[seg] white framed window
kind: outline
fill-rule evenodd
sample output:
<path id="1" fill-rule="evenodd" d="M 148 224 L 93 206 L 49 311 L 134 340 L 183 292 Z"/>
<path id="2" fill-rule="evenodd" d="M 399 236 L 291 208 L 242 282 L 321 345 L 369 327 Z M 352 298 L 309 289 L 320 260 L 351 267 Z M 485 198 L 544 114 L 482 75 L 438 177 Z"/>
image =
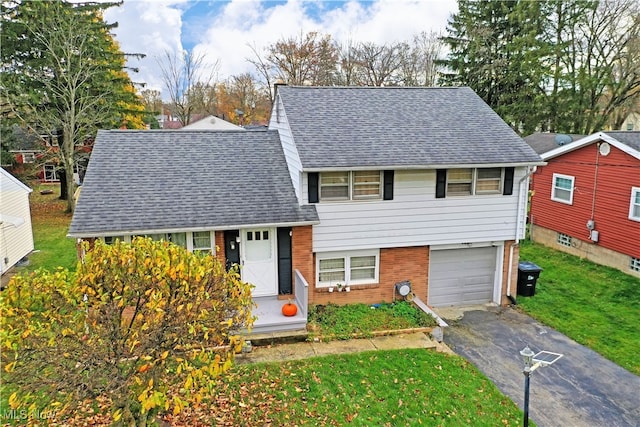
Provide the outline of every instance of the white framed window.
<path id="1" fill-rule="evenodd" d="M 53 164 L 45 164 L 44 167 L 44 181 L 59 181 L 59 179 L 56 172 L 56 166 Z"/>
<path id="2" fill-rule="evenodd" d="M 35 155 L 35 153 L 31 152 L 24 152 L 23 151 L 22 156 L 23 163 L 27 164 L 28 163 L 34 163 L 36 158 Z"/>
<path id="3" fill-rule="evenodd" d="M 504 178 L 504 168 L 464 168 L 462 169 L 449 169 L 447 172 L 447 179 L 446 192 L 447 196 L 460 196 L 490 194 L 502 194 Z"/>
<path id="4" fill-rule="evenodd" d="M 335 286 L 340 283 L 344 285 L 373 284 L 378 283 L 379 277 L 379 250 L 361 250 L 363 251 L 335 252 L 318 253 L 316 257 L 317 261 L 316 269 L 317 273 L 316 282 L 318 287 L 326 287 Z"/>
<path id="5" fill-rule="evenodd" d="M 640 187 L 632 187 L 631 192 L 631 196 L 629 214 L 629 219 L 636 221 L 640 221 Z"/>
<path id="6" fill-rule="evenodd" d="M 572 204 L 573 200 L 574 185 L 575 179 L 573 176 L 558 174 L 553 173 L 553 181 L 551 199 L 559 202 L 568 204 Z"/>
<path id="7" fill-rule="evenodd" d="M 471 195 L 473 191 L 473 169 L 449 169 L 447 176 L 447 195 L 455 196 L 458 195 Z"/>
<path id="8" fill-rule="evenodd" d="M 203 254 L 208 253 L 210 254 L 213 253 L 212 244 L 212 232 L 208 231 L 202 231 L 198 232 L 192 232 L 192 251 L 195 253 L 199 253 Z"/>
<path id="9" fill-rule="evenodd" d="M 352 177 L 352 199 L 377 199 L 381 198 L 381 171 L 355 171 L 351 173 Z"/>
<path id="10" fill-rule="evenodd" d="M 152 240 L 157 241 L 163 240 L 168 241 L 182 247 L 187 248 L 187 243 L 186 232 L 180 232 L 176 233 L 172 233 L 150 234 L 145 237 L 150 237 Z"/>
<path id="11" fill-rule="evenodd" d="M 320 201 L 326 201 L 355 200 L 376 200 L 382 198 L 382 172 L 378 170 L 373 170 L 369 171 L 351 171 L 329 172 L 323 172 L 319 174 Z"/>
<path id="12" fill-rule="evenodd" d="M 481 169 L 476 169 L 475 194 L 502 194 L 503 178 L 503 168 L 479 168 Z"/>
<path id="13" fill-rule="evenodd" d="M 572 240 L 571 236 L 568 235 L 563 233 L 558 233 L 557 238 L 557 243 L 563 246 L 571 247 Z"/>
<path id="14" fill-rule="evenodd" d="M 638 272 L 640 272 L 640 258 L 630 257 L 630 270 Z"/>

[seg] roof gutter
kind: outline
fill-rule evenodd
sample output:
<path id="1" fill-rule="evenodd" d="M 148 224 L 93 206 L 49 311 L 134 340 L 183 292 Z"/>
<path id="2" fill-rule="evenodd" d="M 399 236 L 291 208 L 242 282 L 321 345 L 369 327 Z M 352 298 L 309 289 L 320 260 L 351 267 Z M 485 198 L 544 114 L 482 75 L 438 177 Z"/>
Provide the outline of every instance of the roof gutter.
<path id="1" fill-rule="evenodd" d="M 88 232 L 71 232 L 67 234 L 66 238 L 77 238 L 102 237 L 124 235 L 142 235 L 168 233 L 190 232 L 211 231 L 220 231 L 264 227 L 272 228 L 283 227 L 290 227 L 312 225 L 316 225 L 320 223 L 319 219 L 318 221 L 287 222 L 279 223 L 244 224 L 219 226 L 189 227 L 191 228 L 137 229 L 119 230 L 96 232 L 86 231 Z"/>
<path id="2" fill-rule="evenodd" d="M 501 163 L 483 163 L 461 164 L 434 164 L 412 165 L 374 165 L 337 167 L 333 166 L 321 167 L 303 167 L 304 172 L 349 171 L 362 171 L 375 169 L 398 170 L 414 170 L 437 169 L 471 168 L 513 167 L 530 167 L 547 165 L 548 162 L 540 161 L 538 162 Z"/>

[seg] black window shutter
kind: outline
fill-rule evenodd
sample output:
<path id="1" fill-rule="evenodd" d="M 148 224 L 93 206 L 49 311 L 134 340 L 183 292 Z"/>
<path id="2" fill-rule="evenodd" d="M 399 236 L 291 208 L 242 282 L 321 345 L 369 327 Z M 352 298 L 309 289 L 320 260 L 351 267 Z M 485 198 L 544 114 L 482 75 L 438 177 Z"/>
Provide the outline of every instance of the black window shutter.
<path id="1" fill-rule="evenodd" d="M 446 174 L 447 170 L 445 169 L 437 169 L 436 172 L 436 198 L 444 198 L 446 194 Z"/>
<path id="2" fill-rule="evenodd" d="M 319 181 L 319 172 L 309 172 L 308 175 L 308 195 L 309 203 L 319 203 L 319 187 L 318 189 Z"/>
<path id="3" fill-rule="evenodd" d="M 394 184 L 394 170 L 385 170 L 383 174 L 383 200 L 393 200 L 394 194 L 393 196 Z"/>
<path id="4" fill-rule="evenodd" d="M 505 169 L 504 180 L 503 195 L 512 195 L 513 193 L 514 175 L 514 167 L 506 167 Z"/>

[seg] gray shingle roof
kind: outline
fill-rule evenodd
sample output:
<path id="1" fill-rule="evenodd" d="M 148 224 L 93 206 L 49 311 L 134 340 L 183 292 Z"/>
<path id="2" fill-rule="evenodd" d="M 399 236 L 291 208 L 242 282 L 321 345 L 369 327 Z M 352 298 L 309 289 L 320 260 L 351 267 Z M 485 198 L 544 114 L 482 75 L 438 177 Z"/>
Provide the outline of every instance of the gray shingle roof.
<path id="1" fill-rule="evenodd" d="M 557 140 L 563 141 L 565 143 L 575 141 L 584 137 L 586 135 L 570 134 L 565 134 L 542 132 L 540 133 L 535 133 L 524 137 L 524 141 L 534 149 L 538 154 L 542 154 L 557 148 L 562 145 Z"/>
<path id="2" fill-rule="evenodd" d="M 304 169 L 375 166 L 432 166 L 457 164 L 516 163 L 540 163 L 541 159 L 483 100 L 468 87 L 446 88 L 399 87 L 306 87 L 280 86 L 278 90 Z"/>
<path id="3" fill-rule="evenodd" d="M 627 145 L 635 150 L 640 152 L 640 131 L 605 131 L 604 133 L 612 137 L 622 143 Z"/>
<path id="4" fill-rule="evenodd" d="M 314 206 L 299 206 L 290 178 L 277 132 L 160 130 L 156 131 L 111 131 L 99 131 L 69 231 L 69 236 L 76 237 L 136 231 L 212 228 L 226 228 L 243 225 L 312 223 L 319 221 Z"/>

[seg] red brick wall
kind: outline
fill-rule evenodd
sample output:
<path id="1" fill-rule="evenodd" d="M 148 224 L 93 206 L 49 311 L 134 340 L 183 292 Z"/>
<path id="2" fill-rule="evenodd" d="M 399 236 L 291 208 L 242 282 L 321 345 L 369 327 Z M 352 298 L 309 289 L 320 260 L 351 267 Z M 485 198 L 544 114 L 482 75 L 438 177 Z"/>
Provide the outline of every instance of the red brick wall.
<path id="1" fill-rule="evenodd" d="M 413 292 L 426 302 L 428 272 L 429 250 L 426 246 L 415 247 L 380 249 L 380 258 L 379 283 L 372 285 L 359 285 L 351 286 L 351 292 L 337 292 L 329 293 L 327 288 L 315 288 L 315 271 L 310 280 L 306 275 L 305 277 L 309 283 L 309 304 L 326 304 L 330 302 L 339 305 L 354 303 L 360 303 L 371 304 L 383 302 L 389 302 L 393 300 L 394 287 L 397 282 L 407 280 L 411 282 Z M 312 264 L 315 268 L 315 256 Z"/>
<path id="2" fill-rule="evenodd" d="M 216 257 L 224 263 L 226 262 L 225 253 L 224 231 L 215 231 L 214 233 L 215 247 L 216 247 L 215 252 Z"/>
<path id="3" fill-rule="evenodd" d="M 312 226 L 308 226 L 292 227 L 292 259 L 293 279 L 295 282 L 295 271 L 298 270 L 309 284 L 309 293 L 311 293 L 314 287 L 315 279 L 315 269 L 314 258 L 312 250 Z M 310 295 L 310 301 L 312 298 Z"/>

